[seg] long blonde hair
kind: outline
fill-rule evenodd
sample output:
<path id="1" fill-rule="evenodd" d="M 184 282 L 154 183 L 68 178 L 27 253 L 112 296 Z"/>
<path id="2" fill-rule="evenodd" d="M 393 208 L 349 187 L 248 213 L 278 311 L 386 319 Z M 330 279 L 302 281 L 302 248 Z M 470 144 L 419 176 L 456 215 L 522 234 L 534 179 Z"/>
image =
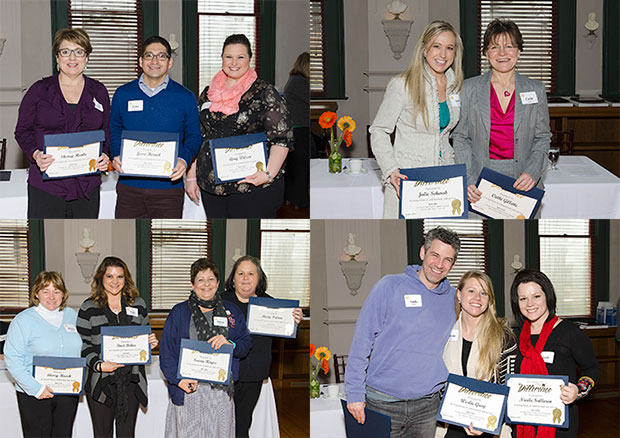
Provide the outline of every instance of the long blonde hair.
<path id="1" fill-rule="evenodd" d="M 426 106 L 425 91 L 425 83 L 429 82 L 434 79 L 426 72 L 425 65 L 424 51 L 428 48 L 441 33 L 448 31 L 453 33 L 456 41 L 455 54 L 451 68 L 453 69 L 455 76 L 455 81 L 448 91 L 459 92 L 463 82 L 462 58 L 463 48 L 461 37 L 455 30 L 452 25 L 444 21 L 433 21 L 427 25 L 421 36 L 417 41 L 409 67 L 401 75 L 405 80 L 405 86 L 413 105 L 413 122 L 415 126 L 417 118 L 421 114 L 425 126 L 428 130 L 428 110 Z"/>
<path id="2" fill-rule="evenodd" d="M 494 292 L 491 280 L 487 274 L 479 271 L 467 271 L 460 279 L 457 289 L 462 292 L 468 279 L 474 279 L 478 281 L 489 297 L 489 301 L 487 309 L 481 316 L 481 320 L 477 328 L 477 337 L 479 348 L 479 352 L 478 363 L 476 364 L 475 377 L 481 380 L 491 380 L 496 373 L 497 367 L 507 336 L 513 336 L 506 319 L 498 317 L 496 312 Z M 460 315 L 461 307 L 459 303 L 455 301 L 457 320 Z"/>

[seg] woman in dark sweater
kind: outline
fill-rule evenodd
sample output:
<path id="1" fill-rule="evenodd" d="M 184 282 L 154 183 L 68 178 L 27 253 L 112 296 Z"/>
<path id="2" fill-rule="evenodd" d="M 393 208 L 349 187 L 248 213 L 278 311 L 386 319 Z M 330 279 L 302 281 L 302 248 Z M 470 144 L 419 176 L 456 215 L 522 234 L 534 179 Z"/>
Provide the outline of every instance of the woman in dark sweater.
<path id="1" fill-rule="evenodd" d="M 272 337 L 251 334 L 252 348 L 247 356 L 240 361 L 239 379 L 236 383 L 234 396 L 236 424 L 236 437 L 248 437 L 252 419 L 252 414 L 259 397 L 263 380 L 268 378 L 270 369 Z M 223 299 L 231 302 L 239 307 L 246 318 L 249 298 L 253 296 L 274 298 L 266 294 L 267 284 L 267 278 L 260 265 L 260 261 L 255 257 L 247 255 L 236 260 L 228 277 L 225 284 L 225 291 L 222 296 Z M 300 308 L 295 308 L 293 312 L 296 322 L 301 322 L 302 312 Z"/>
<path id="2" fill-rule="evenodd" d="M 586 396 L 592 388 L 600 373 L 600 369 L 596 359 L 591 341 L 586 334 L 571 322 L 559 318 L 555 315 L 556 297 L 552 283 L 546 275 L 539 271 L 526 269 L 516 275 L 511 288 L 511 305 L 518 327 L 515 332 L 519 342 L 519 350 L 516 360 L 516 371 L 521 374 L 556 375 L 568 376 L 569 385 L 562 385 L 561 399 L 564 404 L 569 406 L 569 429 L 513 425 L 513 432 L 516 431 L 516 438 L 531 436 L 540 436 L 548 429 L 555 430 L 555 438 L 576 438 L 578 429 L 578 410 L 576 401 Z"/>

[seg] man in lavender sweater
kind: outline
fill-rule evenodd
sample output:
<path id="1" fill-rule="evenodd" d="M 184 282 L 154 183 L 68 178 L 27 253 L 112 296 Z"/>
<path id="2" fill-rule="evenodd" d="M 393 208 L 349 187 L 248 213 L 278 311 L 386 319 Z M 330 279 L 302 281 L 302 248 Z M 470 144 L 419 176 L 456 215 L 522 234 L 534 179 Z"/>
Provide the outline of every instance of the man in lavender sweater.
<path id="1" fill-rule="evenodd" d="M 439 392 L 447 379 L 448 373 L 442 358 L 443 349 L 455 320 L 455 290 L 446 278 L 455 263 L 460 247 L 459 236 L 452 231 L 438 227 L 428 232 L 424 244 L 420 249 L 421 266 L 417 265 L 408 266 L 403 274 L 385 276 L 376 284 L 363 305 L 356 324 L 345 374 L 345 386 L 348 410 L 358 422 L 363 424 L 365 420 L 365 407 L 389 416 L 391 420 L 391 437 L 433 437 L 435 432 L 435 417 L 440 401 Z"/>

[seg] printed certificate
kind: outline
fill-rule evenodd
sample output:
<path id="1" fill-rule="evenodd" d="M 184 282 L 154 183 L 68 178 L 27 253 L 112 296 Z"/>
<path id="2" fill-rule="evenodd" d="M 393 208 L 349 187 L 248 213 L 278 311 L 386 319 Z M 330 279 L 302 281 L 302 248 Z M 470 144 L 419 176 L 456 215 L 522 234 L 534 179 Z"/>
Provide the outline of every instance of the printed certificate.
<path id="1" fill-rule="evenodd" d="M 470 209 L 481 215 L 494 219 L 531 219 L 535 214 L 544 195 L 544 190 L 535 187 L 527 192 L 525 192 L 514 189 L 513 185 L 516 180 L 487 168 L 483 168 L 478 181 L 477 186 L 482 193 L 481 199 L 475 203 L 470 203 Z"/>
<path id="2" fill-rule="evenodd" d="M 47 170 L 43 174 L 43 180 L 64 178 L 92 174 L 101 173 L 95 167 L 96 162 L 102 152 L 102 144 L 105 140 L 105 133 L 102 129 L 95 131 L 90 131 L 65 134 L 44 135 L 44 153 L 52 155 L 54 160 Z"/>
<path id="3" fill-rule="evenodd" d="M 207 342 L 195 340 L 182 339 L 180 349 L 178 369 L 178 377 L 181 379 L 192 379 L 214 383 L 227 385 L 231 376 L 231 371 L 233 346 L 228 344 L 222 345 L 218 350 L 214 350 Z"/>
<path id="4" fill-rule="evenodd" d="M 151 350 L 148 337 L 151 332 L 151 327 L 147 325 L 134 325 L 130 326 L 101 326 L 101 352 L 103 361 L 109 361 L 127 365 L 144 364 L 150 364 L 151 360 Z"/>
<path id="5" fill-rule="evenodd" d="M 55 395 L 73 395 L 80 396 L 83 392 L 83 385 L 85 373 L 86 358 L 33 356 L 33 376 L 39 383 L 49 386 Z"/>
<path id="6" fill-rule="evenodd" d="M 120 159 L 122 164 L 123 175 L 159 178 L 169 178 L 172 173 L 172 169 L 176 166 L 178 156 L 179 138 L 179 133 L 153 132 L 131 131 L 123 131 L 121 137 L 121 150 Z"/>
<path id="7" fill-rule="evenodd" d="M 507 419 L 508 423 L 540 425 L 563 428 L 569 428 L 568 407 L 561 400 L 561 385 L 568 385 L 568 376 L 530 375 L 522 375 L 508 374 L 506 378 L 506 384 L 510 391 L 507 403 Z"/>
<path id="8" fill-rule="evenodd" d="M 437 415 L 437 420 L 448 423 L 466 427 L 472 422 L 475 429 L 495 435 L 499 435 L 503 421 L 507 397 L 509 390 L 506 386 L 494 384 L 453 374 L 449 374 L 446 387 L 440 408 Z"/>
<path id="9" fill-rule="evenodd" d="M 293 309 L 299 307 L 299 300 L 292 300 L 276 299 L 260 297 L 249 297 L 247 316 L 247 323 L 249 331 L 253 334 L 290 338 L 296 338 L 297 325 L 292 314 Z"/>
<path id="10" fill-rule="evenodd" d="M 213 166 L 217 183 L 238 181 L 258 171 L 265 171 L 267 168 L 267 152 L 266 143 L 267 139 L 265 133 L 255 133 L 246 135 L 214 139 L 209 141 Z"/>
<path id="11" fill-rule="evenodd" d="M 441 166 L 405 169 L 401 169 L 400 172 L 409 178 L 400 182 L 399 218 L 409 219 L 432 218 L 467 218 L 466 173 L 466 165 L 459 165 Z"/>

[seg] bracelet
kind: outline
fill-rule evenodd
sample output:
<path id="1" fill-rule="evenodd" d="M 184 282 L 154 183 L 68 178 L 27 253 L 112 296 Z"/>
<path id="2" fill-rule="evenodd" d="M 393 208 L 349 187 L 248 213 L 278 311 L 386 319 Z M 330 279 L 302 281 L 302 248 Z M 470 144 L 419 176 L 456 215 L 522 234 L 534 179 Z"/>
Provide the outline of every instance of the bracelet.
<path id="1" fill-rule="evenodd" d="M 274 180 L 273 179 L 269 171 L 267 170 L 265 170 L 265 172 L 268 178 L 268 182 L 269 184 L 273 183 Z"/>
<path id="2" fill-rule="evenodd" d="M 196 178 L 186 178 L 186 181 L 195 181 L 198 179 Z"/>
<path id="3" fill-rule="evenodd" d="M 587 376 L 582 376 L 577 383 L 578 390 L 578 394 L 577 399 L 580 399 L 586 396 L 587 396 L 590 391 L 594 386 L 595 383 L 594 380 Z"/>
<path id="4" fill-rule="evenodd" d="M 229 341 L 232 345 L 233 347 L 233 351 L 236 347 L 236 343 L 233 341 L 229 339 L 228 338 L 228 343 Z"/>
<path id="5" fill-rule="evenodd" d="M 96 361 L 95 367 L 95 371 L 98 372 L 102 372 L 101 366 L 103 362 L 102 361 L 98 361 L 97 363 Z"/>

